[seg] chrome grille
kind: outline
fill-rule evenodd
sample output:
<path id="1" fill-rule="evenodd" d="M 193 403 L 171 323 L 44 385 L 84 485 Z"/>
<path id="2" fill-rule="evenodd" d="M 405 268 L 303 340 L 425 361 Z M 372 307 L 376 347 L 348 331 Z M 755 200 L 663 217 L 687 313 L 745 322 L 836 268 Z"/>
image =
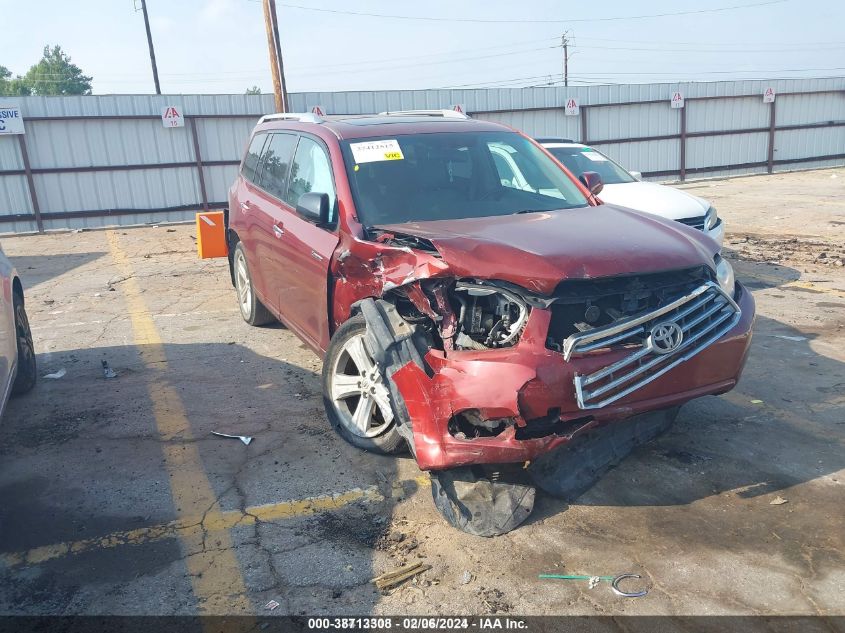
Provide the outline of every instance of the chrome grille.
<path id="1" fill-rule="evenodd" d="M 705 216 L 697 216 L 697 217 L 677 219 L 676 221 L 701 231 L 704 231 L 705 225 Z"/>
<path id="2" fill-rule="evenodd" d="M 571 335 L 564 343 L 563 350 L 565 361 L 574 356 L 618 345 L 637 345 L 628 356 L 589 375 L 576 375 L 574 381 L 579 407 L 583 409 L 602 408 L 644 386 L 704 349 L 728 332 L 739 321 L 740 311 L 738 305 L 713 282 L 707 282 L 689 293 L 654 311 L 619 321 L 612 325 Z M 676 347 L 667 350 L 655 345 L 653 329 L 664 326 L 663 330 L 680 331 Z"/>

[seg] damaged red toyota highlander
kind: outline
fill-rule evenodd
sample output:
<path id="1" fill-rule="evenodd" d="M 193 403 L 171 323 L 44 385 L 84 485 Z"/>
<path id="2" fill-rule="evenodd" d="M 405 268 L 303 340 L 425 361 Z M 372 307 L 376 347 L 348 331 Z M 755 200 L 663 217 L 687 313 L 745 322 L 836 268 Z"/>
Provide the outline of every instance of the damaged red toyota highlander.
<path id="1" fill-rule="evenodd" d="M 422 469 L 432 471 L 434 497 L 439 509 L 454 526 L 485 536 L 509 530 L 530 514 L 535 488 L 523 478 L 529 472 L 543 489 L 566 496 L 589 484 L 583 473 L 604 471 L 640 441 L 648 440 L 673 421 L 679 405 L 696 397 L 727 392 L 737 384 L 750 343 L 755 304 L 709 237 L 676 222 L 601 203 L 599 176 L 587 173 L 580 183 L 538 144 L 510 128 L 436 110 L 328 120 L 312 115 L 267 115 L 256 126 L 230 197 L 228 224 L 232 275 L 243 319 L 256 326 L 278 318 L 324 359 L 323 390 L 327 416 L 341 437 L 357 447 L 387 454 L 410 449 Z M 505 177 L 516 163 L 526 182 L 514 183 Z"/>

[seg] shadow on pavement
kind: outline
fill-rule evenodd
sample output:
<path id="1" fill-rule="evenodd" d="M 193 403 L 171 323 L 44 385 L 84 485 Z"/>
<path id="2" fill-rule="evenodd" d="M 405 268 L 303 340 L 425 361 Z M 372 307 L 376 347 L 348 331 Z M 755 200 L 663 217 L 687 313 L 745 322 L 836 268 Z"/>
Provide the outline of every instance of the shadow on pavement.
<path id="1" fill-rule="evenodd" d="M 53 352 L 52 361 L 68 368 L 62 380 L 41 380 L 32 393 L 10 401 L 3 423 L 5 437 L 0 452 L 0 556 L 46 547 L 119 534 L 115 547 L 83 547 L 79 553 L 51 555 L 43 562 L 0 568 L 0 614 L 195 613 L 196 605 L 178 537 L 125 539 L 126 532 L 167 524 L 177 518 L 162 449 L 166 445 L 198 446 L 202 470 L 217 497 L 217 510 L 235 511 L 363 489 L 372 494 L 327 513 L 295 512 L 288 518 L 235 527 L 229 531 L 250 600 L 258 613 L 271 598 L 283 605 L 275 613 L 366 613 L 381 597 L 371 585 L 373 556 L 390 525 L 397 460 L 361 452 L 343 442 L 328 425 L 322 406 L 319 376 L 308 369 L 258 355 L 240 345 L 212 344 L 165 345 L 168 366 L 163 374 L 141 362 L 144 347 L 124 346 Z M 190 436 L 163 439 L 157 429 L 148 385 L 161 378 L 177 391 L 190 426 Z M 249 445 L 211 435 L 212 431 L 253 436 Z M 102 359 L 119 374 L 113 380 L 102 377 Z M 175 414 L 159 402 L 158 417 Z"/>

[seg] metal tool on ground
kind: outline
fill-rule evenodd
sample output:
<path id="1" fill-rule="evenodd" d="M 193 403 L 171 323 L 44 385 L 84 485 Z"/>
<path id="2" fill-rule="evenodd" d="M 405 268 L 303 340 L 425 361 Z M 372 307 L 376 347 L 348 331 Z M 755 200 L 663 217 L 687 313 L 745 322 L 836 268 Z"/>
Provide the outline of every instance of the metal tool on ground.
<path id="1" fill-rule="evenodd" d="M 590 588 L 595 587 L 599 582 L 604 581 L 609 582 L 614 593 L 623 597 L 642 597 L 648 594 L 648 590 L 644 589 L 637 591 L 625 591 L 619 588 L 619 584 L 622 580 L 630 578 L 641 579 L 639 574 L 626 573 L 614 576 L 567 575 L 551 574 L 540 574 L 539 579 L 578 580 L 586 580 L 590 582 Z"/>
<path id="2" fill-rule="evenodd" d="M 242 441 L 245 445 L 249 445 L 253 438 L 250 436 L 235 435 L 222 433 L 221 432 L 211 431 L 212 435 L 227 438 L 238 439 Z"/>

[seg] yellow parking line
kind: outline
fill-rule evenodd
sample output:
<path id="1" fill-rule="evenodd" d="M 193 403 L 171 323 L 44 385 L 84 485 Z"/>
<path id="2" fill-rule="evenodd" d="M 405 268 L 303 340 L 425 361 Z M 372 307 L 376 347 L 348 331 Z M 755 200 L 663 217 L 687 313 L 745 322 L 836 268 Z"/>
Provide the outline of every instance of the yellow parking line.
<path id="1" fill-rule="evenodd" d="M 189 532 L 208 533 L 224 531 L 242 525 L 252 525 L 257 521 L 268 522 L 305 516 L 341 508 L 349 504 L 360 501 L 373 502 L 382 501 L 383 497 L 376 486 L 365 488 L 355 488 L 340 494 L 319 496 L 297 500 L 247 507 L 243 512 L 239 510 L 210 513 L 205 516 L 184 517 L 166 524 L 116 532 L 100 537 L 33 548 L 27 551 L 1 554 L 0 558 L 7 567 L 38 564 L 54 559 L 95 549 L 109 549 L 124 545 L 137 545 L 183 536 Z"/>
<path id="2" fill-rule="evenodd" d="M 171 493 L 178 521 L 190 522 L 201 516 L 216 521 L 224 521 L 217 514 L 217 498 L 205 473 L 197 446 L 191 442 L 192 432 L 182 403 L 175 389 L 169 384 L 167 361 L 163 343 L 145 301 L 128 257 L 122 249 L 116 231 L 107 231 L 107 237 L 112 258 L 125 280 L 120 287 L 124 295 L 132 325 L 134 340 L 146 369 L 152 377 L 147 384 L 156 426 L 162 439 L 166 467 L 169 473 Z M 244 582 L 228 531 L 217 532 L 213 545 L 205 543 L 205 532 L 201 529 L 178 531 L 199 613 L 245 613 L 251 610 Z"/>

